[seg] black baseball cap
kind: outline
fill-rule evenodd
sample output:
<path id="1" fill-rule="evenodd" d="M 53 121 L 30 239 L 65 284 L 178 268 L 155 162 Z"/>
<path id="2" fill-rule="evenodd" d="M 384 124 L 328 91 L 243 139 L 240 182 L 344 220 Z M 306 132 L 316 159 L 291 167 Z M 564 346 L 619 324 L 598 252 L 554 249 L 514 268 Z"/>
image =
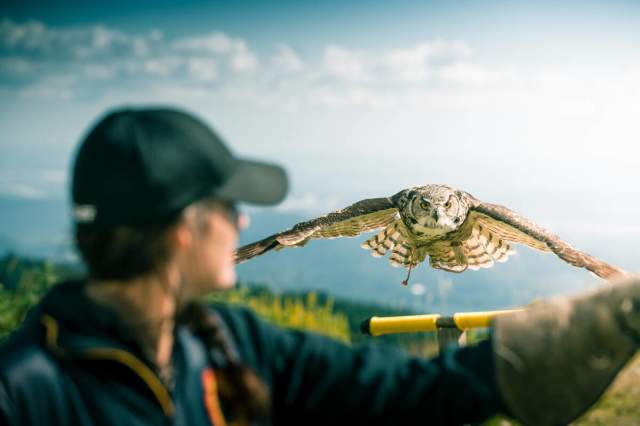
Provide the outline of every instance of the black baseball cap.
<path id="1" fill-rule="evenodd" d="M 175 218 L 189 204 L 209 196 L 229 201 L 265 205 L 277 204 L 285 197 L 288 185 L 285 171 L 277 165 L 235 157 L 211 128 L 189 113 L 173 109 L 154 108 L 126 109 L 111 111 L 91 129 L 79 147 L 73 169 L 72 196 L 75 223 L 104 226 L 133 225 L 158 223 Z"/>

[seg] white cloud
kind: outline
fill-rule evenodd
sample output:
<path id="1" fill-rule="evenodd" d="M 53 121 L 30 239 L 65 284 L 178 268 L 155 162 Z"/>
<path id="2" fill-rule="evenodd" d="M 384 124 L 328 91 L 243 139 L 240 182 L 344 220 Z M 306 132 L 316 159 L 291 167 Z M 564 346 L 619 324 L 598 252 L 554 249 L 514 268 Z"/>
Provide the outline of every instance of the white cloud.
<path id="1" fill-rule="evenodd" d="M 72 77 L 79 86 L 85 77 L 95 80 L 108 80 L 114 78 L 121 71 L 137 77 L 141 72 L 148 72 L 154 75 L 170 75 L 170 61 L 165 60 L 167 49 L 159 44 L 163 36 L 159 30 L 152 30 L 143 35 L 127 33 L 101 24 L 81 27 L 50 27 L 39 21 L 16 23 L 10 20 L 5 20 L 0 23 L 0 49 L 4 49 L 8 57 L 13 59 L 0 68 L 0 79 L 14 70 L 26 73 L 28 63 L 31 68 L 46 71 L 41 73 L 31 73 L 30 77 L 34 80 L 33 86 L 23 92 L 28 96 L 61 97 L 68 98 L 72 92 L 43 87 L 41 82 L 54 76 Z M 143 61 L 147 58 L 151 60 L 147 65 Z"/>
<path id="2" fill-rule="evenodd" d="M 43 181 L 48 183 L 57 184 L 61 184 L 65 182 L 67 178 L 67 172 L 64 170 L 49 169 L 51 170 L 43 170 L 40 174 Z"/>
<path id="3" fill-rule="evenodd" d="M 164 38 L 164 34 L 161 30 L 157 29 L 153 29 L 148 32 L 148 36 L 149 40 L 156 42 L 161 40 Z"/>
<path id="4" fill-rule="evenodd" d="M 114 64 L 89 64 L 84 67 L 84 72 L 87 78 L 98 80 L 108 80 L 113 79 L 116 75 L 118 71 L 118 67 Z"/>
<path id="5" fill-rule="evenodd" d="M 40 80 L 19 90 L 19 94 L 22 98 L 33 99 L 37 99 L 41 98 L 53 100 L 69 100 L 73 98 L 75 94 L 73 85 L 77 79 L 77 75 L 46 75 Z"/>
<path id="6" fill-rule="evenodd" d="M 231 55 L 231 67 L 233 71 L 240 72 L 245 72 L 254 70 L 258 64 L 258 60 L 254 53 L 247 47 L 246 43 L 242 40 L 236 40 L 233 45 L 233 51 Z"/>
<path id="7" fill-rule="evenodd" d="M 459 62 L 445 67 L 439 71 L 438 76 L 443 80 L 450 83 L 474 86 L 481 86 L 486 85 L 491 82 L 493 75 L 483 67 L 476 64 L 465 62 Z"/>
<path id="8" fill-rule="evenodd" d="M 410 292 L 415 296 L 423 296 L 426 292 L 428 287 L 424 284 L 418 283 L 412 283 L 410 286 Z"/>
<path id="9" fill-rule="evenodd" d="M 72 90 L 65 88 L 50 88 L 43 86 L 31 86 L 21 91 L 21 97 L 29 99 L 36 99 L 40 98 L 58 100 L 64 100 L 64 101 L 72 99 L 74 97 L 74 93 Z"/>
<path id="10" fill-rule="evenodd" d="M 278 45 L 276 54 L 272 57 L 272 62 L 277 69 L 282 70 L 289 73 L 293 73 L 301 71 L 304 67 L 303 61 L 293 48 L 287 45 Z"/>
<path id="11" fill-rule="evenodd" d="M 108 28 L 101 25 L 99 25 L 92 28 L 92 45 L 95 49 L 100 50 L 104 50 L 109 49 L 116 43 L 125 43 L 129 41 L 129 37 L 119 31 Z"/>
<path id="12" fill-rule="evenodd" d="M 29 185 L 21 183 L 13 182 L 0 182 L 0 195 L 17 197 L 21 198 L 32 199 L 40 199 L 44 197 L 43 192 Z"/>
<path id="13" fill-rule="evenodd" d="M 441 67 L 464 60 L 470 55 L 471 51 L 466 44 L 460 41 L 449 41 L 437 40 L 435 41 L 419 43 L 413 46 L 395 49 L 387 53 L 384 58 L 381 67 L 387 70 L 390 78 L 410 83 L 423 82 L 430 78 L 433 72 Z"/>
<path id="14" fill-rule="evenodd" d="M 4 58 L 0 58 L 0 73 L 6 73 L 14 75 L 22 75 L 30 73 L 34 71 L 36 67 L 32 61 L 23 58 L 17 57 L 8 57 Z"/>
<path id="15" fill-rule="evenodd" d="M 321 63 L 305 64 L 298 53 L 288 44 L 277 44 L 275 54 L 264 65 L 244 39 L 219 32 L 167 40 L 160 30 L 151 30 L 141 34 L 133 34 L 103 25 L 84 27 L 50 27 L 36 21 L 19 24 L 6 20 L 0 23 L 0 44 L 14 53 L 0 62 L 0 75 L 29 75 L 34 82 L 22 95 L 66 98 L 89 89 L 84 78 L 105 81 L 120 78 L 122 83 L 145 76 L 150 83 L 153 79 L 188 78 L 179 84 L 202 84 L 216 80 L 221 82 L 220 90 L 230 94 L 247 93 L 242 98 L 258 98 L 250 93 L 258 89 L 261 99 L 272 99 L 280 105 L 299 105 L 302 98 L 314 104 L 334 105 L 359 105 L 374 108 L 399 102 L 410 91 L 416 91 L 411 85 L 428 83 L 475 86 L 494 80 L 492 72 L 466 59 L 471 51 L 463 42 L 436 40 L 385 51 L 352 49 L 331 44 L 324 49 Z M 41 82 L 46 78 L 56 74 L 76 80 L 63 87 L 48 87 Z M 46 69 L 49 74 L 43 78 L 33 71 L 34 67 Z M 258 79 L 254 73 L 259 67 L 262 71 Z M 233 87 L 226 86 L 233 74 Z M 393 93 L 387 93 L 388 85 L 393 85 Z"/>
<path id="16" fill-rule="evenodd" d="M 209 58 L 191 58 L 188 62 L 188 68 L 190 75 L 196 79 L 196 80 L 205 82 L 212 81 L 216 79 L 218 75 L 218 64 L 216 60 Z"/>
<path id="17" fill-rule="evenodd" d="M 425 81 L 429 75 L 429 66 L 428 61 L 430 50 L 429 44 L 421 44 L 414 47 L 394 50 L 389 53 L 387 57 L 387 64 L 393 76 L 401 80 L 409 82 L 416 82 Z"/>
<path id="18" fill-rule="evenodd" d="M 545 97 L 554 96 L 556 100 L 546 108 L 566 116 L 593 115 L 596 102 L 584 94 L 595 89 L 593 76 L 578 78 L 582 71 L 569 72 L 565 69 L 522 69 L 512 66 L 485 64 L 475 59 L 469 46 L 461 41 L 429 40 L 389 49 L 353 49 L 343 46 L 329 45 L 319 52 L 321 58 L 304 62 L 296 50 L 286 44 L 276 45 L 274 54 L 263 63 L 245 39 L 220 32 L 173 39 L 156 29 L 136 34 L 101 25 L 82 27 L 50 27 L 36 20 L 20 24 L 5 20 L 0 22 L 0 48 L 4 50 L 0 59 L 0 80 L 12 83 L 17 76 L 21 79 L 20 85 L 1 89 L 20 91 L 22 96 L 62 99 L 85 95 L 100 96 L 110 80 L 118 79 L 119 87 L 135 86 L 142 95 L 150 89 L 161 90 L 173 86 L 188 86 L 194 93 L 227 98 L 238 104 L 245 103 L 260 107 L 275 105 L 284 108 L 354 106 L 372 109 L 404 106 L 417 109 L 468 109 L 475 105 L 496 108 L 498 103 L 515 105 L 529 111 L 538 107 Z M 619 80 L 620 102 L 635 105 L 635 101 L 629 101 L 631 88 L 640 86 L 635 76 Z M 601 97 L 612 87 L 601 82 Z M 98 90 L 95 85 L 96 80 L 104 83 Z"/>
<path id="19" fill-rule="evenodd" d="M 136 56 L 147 56 L 150 51 L 149 43 L 145 38 L 141 37 L 134 37 L 132 40 L 132 47 L 133 51 Z"/>
<path id="20" fill-rule="evenodd" d="M 356 51 L 344 47 L 332 45 L 326 48 L 324 54 L 324 69 L 328 75 L 348 81 L 386 84 L 397 82 L 409 84 L 423 83 L 437 76 L 437 71 L 446 66 L 465 60 L 470 56 L 471 51 L 466 44 L 460 41 L 449 41 L 438 40 L 419 43 L 412 46 L 398 48 L 387 51 Z"/>
<path id="21" fill-rule="evenodd" d="M 360 81 L 358 82 L 368 81 L 372 79 L 371 71 L 368 67 L 363 53 L 337 46 L 327 46 L 324 52 L 324 61 L 323 59 L 324 70 L 331 76 L 350 81 Z"/>
<path id="22" fill-rule="evenodd" d="M 0 24 L 0 47 L 14 51 L 21 51 L 40 54 L 44 57 L 52 56 L 58 58 L 68 56 L 70 52 L 81 59 L 120 47 L 130 50 L 135 42 L 140 47 L 139 37 L 132 37 L 119 30 L 100 25 L 74 28 L 52 28 L 39 21 L 31 21 L 21 24 L 8 20 L 3 20 Z"/>
<path id="23" fill-rule="evenodd" d="M 491 68 L 470 62 L 456 62 L 442 67 L 437 73 L 437 77 L 444 82 L 461 86 L 472 86 L 476 87 L 487 86 L 491 86 L 508 87 L 522 82 L 523 78 L 522 73 L 513 67 L 499 67 Z"/>
<path id="24" fill-rule="evenodd" d="M 178 40 L 172 43 L 172 47 L 176 50 L 180 51 L 197 52 L 207 52 L 217 54 L 229 53 L 231 51 L 234 44 L 234 40 L 225 34 L 218 32 L 202 36 L 189 37 Z"/>
<path id="25" fill-rule="evenodd" d="M 250 50 L 246 42 L 240 38 L 233 38 L 224 33 L 218 32 L 205 35 L 183 38 L 175 41 L 170 45 L 175 51 L 182 52 L 204 54 L 208 53 L 217 57 L 225 57 L 231 70 L 240 73 L 254 70 L 257 66 L 259 62 L 256 55 Z"/>
<path id="26" fill-rule="evenodd" d="M 398 95 L 389 95 L 371 88 L 357 87 L 350 88 L 322 87 L 320 88 L 311 90 L 307 99 L 311 104 L 318 104 L 332 107 L 347 106 L 361 106 L 370 109 L 375 109 L 391 105 L 397 102 Z"/>
<path id="27" fill-rule="evenodd" d="M 327 213 L 340 207 L 338 198 L 322 198 L 314 193 L 304 193 L 300 195 L 291 195 L 275 209 L 278 211 L 285 212 L 303 212 L 316 214 L 321 213 Z"/>
<path id="28" fill-rule="evenodd" d="M 0 24 L 0 42 L 2 46 L 10 49 L 23 48 L 29 50 L 40 48 L 47 44 L 50 34 L 46 27 L 41 22 L 35 21 L 29 21 L 22 25 L 17 24 L 9 20 L 5 19 Z"/>
<path id="29" fill-rule="evenodd" d="M 150 59 L 144 62 L 144 70 L 150 74 L 163 77 L 167 77 L 173 73 L 183 64 L 183 60 L 177 56 L 166 56 Z"/>
<path id="30" fill-rule="evenodd" d="M 435 63 L 447 63 L 470 57 L 472 50 L 464 41 L 456 41 L 436 40 L 423 44 L 427 46 L 430 62 Z"/>

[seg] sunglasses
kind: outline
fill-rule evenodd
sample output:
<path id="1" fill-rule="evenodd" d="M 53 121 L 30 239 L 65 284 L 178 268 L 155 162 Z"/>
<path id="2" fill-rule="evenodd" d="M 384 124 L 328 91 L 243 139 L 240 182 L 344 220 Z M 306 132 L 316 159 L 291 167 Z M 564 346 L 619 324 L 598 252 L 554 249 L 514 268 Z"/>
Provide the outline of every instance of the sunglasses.
<path id="1" fill-rule="evenodd" d="M 229 222 L 233 224 L 236 228 L 239 231 L 245 228 L 248 224 L 248 216 L 240 211 L 235 203 L 230 201 L 222 200 L 217 200 L 217 204 L 220 208 L 220 210 L 225 216 Z"/>

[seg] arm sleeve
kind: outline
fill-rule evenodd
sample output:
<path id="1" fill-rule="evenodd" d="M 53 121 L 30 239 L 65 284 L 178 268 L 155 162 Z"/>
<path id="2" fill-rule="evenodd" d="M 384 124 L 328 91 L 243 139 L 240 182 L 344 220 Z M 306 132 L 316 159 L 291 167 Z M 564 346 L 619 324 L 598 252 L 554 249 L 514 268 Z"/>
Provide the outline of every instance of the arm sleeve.
<path id="1" fill-rule="evenodd" d="M 448 425 L 479 422 L 501 411 L 502 405 L 495 380 L 491 342 L 487 341 L 475 346 L 450 350 L 433 359 L 413 357 L 396 348 L 377 346 L 352 347 L 315 334 L 280 329 L 253 317 L 248 331 L 257 350 L 242 353 L 263 369 L 271 382 L 273 424 L 355 424 L 382 425 Z M 237 326 L 231 325 L 233 332 L 237 332 Z"/>
<path id="2" fill-rule="evenodd" d="M 8 394 L 4 383 L 0 379 L 0 425 L 5 425 L 12 426 L 18 424 L 17 420 L 15 416 L 13 405 L 10 399 Z"/>

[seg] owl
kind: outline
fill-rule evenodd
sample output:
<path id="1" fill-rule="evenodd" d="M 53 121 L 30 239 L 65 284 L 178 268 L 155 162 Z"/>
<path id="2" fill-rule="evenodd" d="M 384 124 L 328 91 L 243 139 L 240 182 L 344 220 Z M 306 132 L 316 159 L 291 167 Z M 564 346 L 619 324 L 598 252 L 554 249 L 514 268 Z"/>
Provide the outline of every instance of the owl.
<path id="1" fill-rule="evenodd" d="M 361 244 L 363 248 L 370 251 L 373 256 L 382 257 L 388 254 L 391 266 L 411 269 L 428 259 L 430 267 L 456 273 L 492 267 L 497 262 L 505 262 L 513 254 L 512 243 L 519 243 L 544 252 L 552 252 L 566 262 L 577 267 L 582 267 L 605 279 L 625 272 L 620 269 L 574 248 L 553 234 L 503 206 L 481 202 L 470 194 L 445 185 L 432 185 L 404 189 L 391 197 L 366 199 L 345 208 L 315 219 L 299 223 L 289 229 L 238 249 L 236 253 L 236 262 L 240 263 L 273 249 L 278 250 L 287 247 L 302 247 L 312 239 L 344 237 L 353 237 L 368 231 L 380 230 Z"/>

